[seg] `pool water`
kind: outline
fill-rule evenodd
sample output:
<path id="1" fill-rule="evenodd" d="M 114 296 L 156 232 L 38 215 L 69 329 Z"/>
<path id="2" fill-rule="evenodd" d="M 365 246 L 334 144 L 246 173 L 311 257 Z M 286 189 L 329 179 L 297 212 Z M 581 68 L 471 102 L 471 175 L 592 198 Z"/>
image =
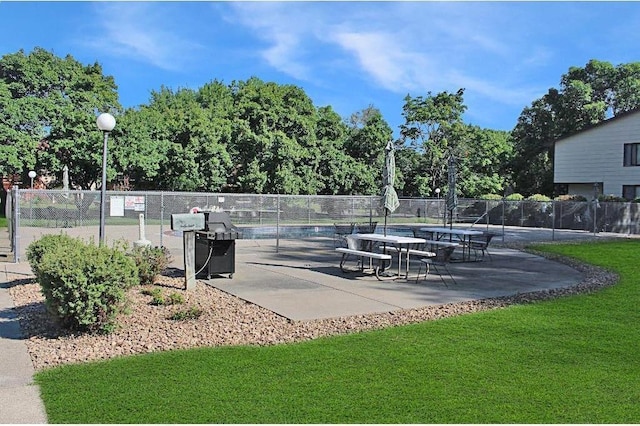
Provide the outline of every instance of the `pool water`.
<path id="1" fill-rule="evenodd" d="M 321 237 L 333 238 L 335 229 L 334 225 L 322 225 L 318 226 L 310 225 L 299 225 L 295 226 L 282 226 L 278 228 L 274 226 L 238 226 L 239 230 L 242 231 L 242 239 L 295 239 Z M 394 225 L 395 226 L 387 226 L 387 233 L 402 236 L 414 236 L 410 227 Z M 182 231 L 166 231 L 165 234 L 178 237 L 182 237 Z M 383 233 L 383 226 L 378 225 L 376 229 L 376 233 Z"/>
<path id="2" fill-rule="evenodd" d="M 317 237 L 326 237 L 333 238 L 335 227 L 330 225 L 318 226 L 309 225 L 309 226 L 302 225 L 300 226 L 282 226 L 278 228 L 274 226 L 248 227 L 240 227 L 244 239 L 291 239 Z M 387 233 L 395 235 L 406 236 L 414 236 L 411 228 L 404 226 L 387 226 Z M 379 225 L 376 229 L 377 233 L 383 233 L 383 227 Z"/>

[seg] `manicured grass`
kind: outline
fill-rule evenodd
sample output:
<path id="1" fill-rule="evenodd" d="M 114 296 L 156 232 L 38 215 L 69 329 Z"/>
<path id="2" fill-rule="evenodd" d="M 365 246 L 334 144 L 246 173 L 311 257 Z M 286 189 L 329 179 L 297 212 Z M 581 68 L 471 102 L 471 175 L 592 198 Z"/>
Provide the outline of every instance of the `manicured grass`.
<path id="1" fill-rule="evenodd" d="M 544 245 L 537 248 L 579 258 L 614 270 L 622 277 L 618 284 L 595 293 L 413 325 L 301 343 L 267 347 L 237 347 L 189 350 L 130 357 L 105 362 L 61 367 L 37 374 L 50 423 L 636 423 L 640 422 L 640 298 L 640 241 L 622 241 L 576 245 Z"/>
<path id="2" fill-rule="evenodd" d="M 8 227 L 8 223 L 6 217 L 4 216 L 0 216 L 0 228 L 6 228 Z"/>

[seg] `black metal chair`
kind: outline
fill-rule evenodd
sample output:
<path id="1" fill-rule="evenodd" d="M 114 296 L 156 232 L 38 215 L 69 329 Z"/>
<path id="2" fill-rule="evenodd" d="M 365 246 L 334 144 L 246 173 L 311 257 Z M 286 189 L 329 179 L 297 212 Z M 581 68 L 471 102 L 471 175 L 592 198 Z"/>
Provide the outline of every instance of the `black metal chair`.
<path id="1" fill-rule="evenodd" d="M 355 226 L 354 233 L 374 233 L 378 222 L 376 221 L 377 222 L 355 223 Z"/>
<path id="2" fill-rule="evenodd" d="M 448 287 L 448 286 L 439 268 L 443 268 L 447 273 L 453 282 L 457 284 L 447 266 L 451 259 L 451 256 L 455 249 L 455 247 L 441 247 L 436 249 L 436 256 L 432 257 L 424 257 L 419 259 L 421 263 L 425 264 L 426 269 L 424 279 L 426 280 L 428 274 L 431 268 L 432 267 L 440 277 L 445 286 Z M 422 266 L 421 265 L 416 278 L 416 283 L 418 283 Z"/>
<path id="3" fill-rule="evenodd" d="M 469 242 L 469 249 L 474 251 L 475 260 L 478 260 L 478 252 L 482 253 L 483 260 L 486 253 L 490 261 L 492 260 L 491 256 L 488 250 L 488 247 L 492 239 L 495 235 L 491 233 L 485 233 L 481 236 L 473 237 Z"/>
<path id="4" fill-rule="evenodd" d="M 334 224 L 335 228 L 334 233 L 334 247 L 347 247 L 347 242 L 346 237 L 353 233 L 354 228 L 355 224 L 354 223 L 346 224 L 338 224 Z"/>

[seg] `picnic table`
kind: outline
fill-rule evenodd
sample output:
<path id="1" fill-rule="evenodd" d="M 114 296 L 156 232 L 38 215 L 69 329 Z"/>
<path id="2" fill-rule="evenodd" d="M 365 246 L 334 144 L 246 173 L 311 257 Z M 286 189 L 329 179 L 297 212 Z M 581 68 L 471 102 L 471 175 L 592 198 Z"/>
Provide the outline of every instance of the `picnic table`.
<path id="1" fill-rule="evenodd" d="M 462 261 L 468 261 L 471 257 L 471 244 L 470 244 L 472 237 L 481 236 L 485 234 L 481 231 L 466 229 L 440 227 L 425 227 L 420 229 L 420 231 L 433 233 L 433 241 L 442 241 L 444 236 L 449 236 L 449 242 L 452 242 L 452 236 L 456 237 L 460 243 L 459 243 L 462 247 Z"/>
<path id="2" fill-rule="evenodd" d="M 422 246 L 426 243 L 426 239 L 421 238 L 391 235 L 385 235 L 374 233 L 362 233 L 348 236 L 354 240 L 360 241 L 366 243 L 361 245 L 361 249 L 373 253 L 374 243 L 384 243 L 384 249 L 391 248 L 398 254 L 398 277 L 402 277 L 401 269 L 402 265 L 402 257 L 405 253 L 405 264 L 406 262 L 404 277 L 408 278 L 411 249 L 417 246 Z M 421 251 L 421 256 L 435 256 L 435 253 Z"/>

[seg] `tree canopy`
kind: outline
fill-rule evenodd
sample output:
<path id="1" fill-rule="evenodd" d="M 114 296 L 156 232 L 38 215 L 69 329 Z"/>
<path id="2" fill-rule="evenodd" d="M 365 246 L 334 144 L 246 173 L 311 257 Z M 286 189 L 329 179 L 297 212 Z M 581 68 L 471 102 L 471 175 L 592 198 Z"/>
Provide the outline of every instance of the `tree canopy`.
<path id="1" fill-rule="evenodd" d="M 101 173 L 100 166 L 102 141 L 95 124 L 97 111 L 117 113 L 122 110 L 118 100 L 117 85 L 112 77 L 103 75 L 102 68 L 98 63 L 84 66 L 70 55 L 60 58 L 40 47 L 27 54 L 23 50 L 0 58 L 0 159 L 0 175 L 20 174 L 25 179 L 29 170 L 34 170 L 42 174 L 52 174 L 61 179 L 63 166 L 67 165 L 74 184 L 85 188 L 97 181 Z"/>
<path id="2" fill-rule="evenodd" d="M 550 88 L 547 93 L 524 108 L 512 133 L 481 128 L 464 122 L 464 90 L 405 96 L 398 140 L 379 110 L 372 104 L 342 119 L 329 105 L 317 107 L 300 87 L 267 82 L 255 77 L 226 84 L 215 79 L 197 89 L 160 87 L 152 92 L 147 104 L 124 110 L 119 103 L 115 78 L 104 75 L 100 64 L 83 65 L 67 54 L 63 59 L 39 47 L 27 54 L 23 50 L 0 57 L 0 175 L 19 174 L 25 181 L 29 170 L 61 179 L 63 167 L 68 166 L 72 187 L 87 188 L 100 185 L 102 140 L 94 122 L 99 112 L 111 112 L 118 122 L 109 139 L 108 183 L 119 188 L 188 191 L 298 194 L 380 194 L 385 145 L 392 140 L 396 147 L 396 190 L 404 197 L 433 196 L 437 187 L 447 192 L 447 158 L 454 156 L 458 169 L 458 195 L 472 198 L 491 193 L 502 193 L 507 185 L 526 195 L 537 193 L 552 195 L 553 141 L 640 105 L 640 63 L 614 65 L 592 59 L 585 67 L 572 67 L 561 77 L 559 88 Z"/>

